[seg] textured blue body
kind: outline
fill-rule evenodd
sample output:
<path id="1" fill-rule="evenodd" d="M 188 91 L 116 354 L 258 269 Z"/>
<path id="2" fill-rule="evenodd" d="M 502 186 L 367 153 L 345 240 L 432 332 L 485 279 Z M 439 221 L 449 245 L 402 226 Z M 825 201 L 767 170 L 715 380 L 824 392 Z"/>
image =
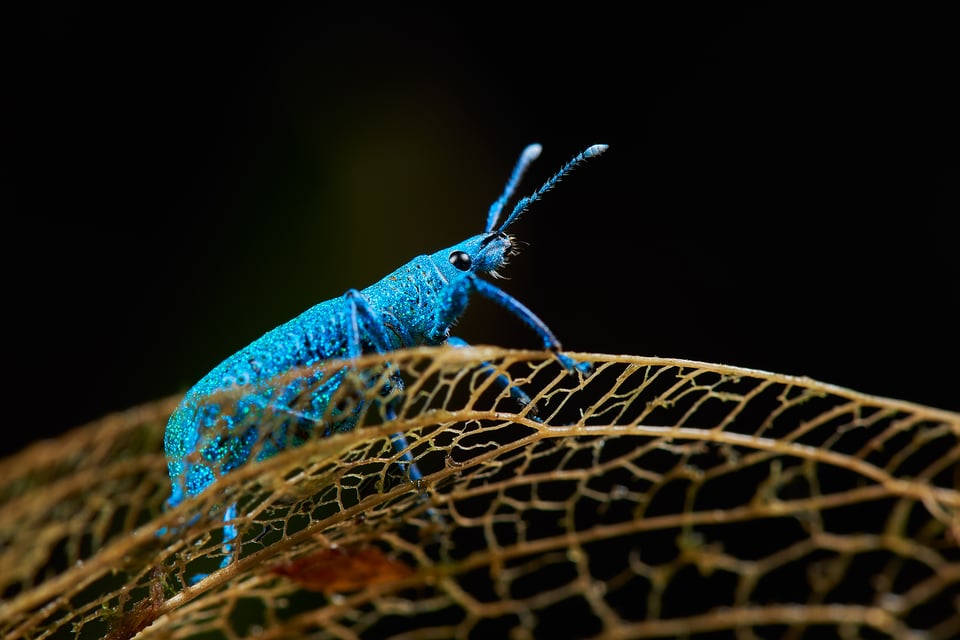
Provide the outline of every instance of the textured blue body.
<path id="1" fill-rule="evenodd" d="M 453 249 L 487 257 L 491 264 L 501 264 L 510 243 L 502 239 L 488 243 L 481 252 L 478 246 L 488 234 L 480 234 L 455 247 L 430 255 L 420 256 L 359 293 L 381 316 L 384 338 L 380 345 L 369 337 L 373 332 L 364 330 L 365 316 L 355 313 L 347 296 L 322 302 L 266 334 L 221 363 L 190 389 L 168 422 L 165 437 L 165 448 L 173 490 L 167 506 L 175 506 L 185 497 L 197 495 L 219 476 L 246 461 L 261 434 L 250 428 L 232 438 L 222 438 L 223 431 L 232 432 L 231 421 L 242 427 L 249 422 L 244 411 L 260 412 L 268 406 L 271 413 L 296 412 L 304 422 L 321 420 L 338 378 L 319 386 L 321 371 L 315 377 L 290 381 L 286 393 L 277 389 L 270 382 L 290 370 L 310 367 L 326 360 L 357 356 L 349 348 L 350 323 L 357 317 L 360 327 L 360 353 L 379 352 L 420 345 L 440 345 L 447 340 L 450 326 L 460 317 L 468 299 L 464 293 L 470 286 L 458 281 L 469 277 L 449 263 L 448 256 Z M 239 386 L 255 389 L 257 394 L 241 400 L 233 415 L 223 413 L 214 398 L 217 393 Z M 292 433 L 264 443 L 257 456 L 260 460 L 291 444 Z M 314 395 L 306 404 L 299 394 L 305 390 Z M 200 455 L 197 461 L 187 461 L 194 451 Z"/>
<path id="2" fill-rule="evenodd" d="M 166 506 L 173 507 L 189 497 L 196 496 L 221 476 L 254 458 L 261 459 L 302 443 L 321 427 L 326 433 L 353 428 L 350 412 L 331 421 L 330 401 L 346 372 L 325 373 L 315 366 L 329 360 L 354 358 L 364 353 L 381 353 L 405 347 L 463 342 L 449 337 L 450 329 L 463 314 L 470 295 L 477 292 L 504 306 L 529 325 L 568 370 L 580 367 L 560 352 L 560 344 L 546 326 L 521 303 L 477 275 L 495 273 L 514 251 L 514 240 L 503 231 L 575 166 L 607 149 L 603 144 L 591 147 L 571 160 L 536 192 L 520 200 L 503 223 L 495 228 L 502 209 L 528 166 L 540 153 L 539 144 L 526 147 L 501 197 L 491 206 L 485 232 L 433 254 L 419 256 L 362 291 L 351 290 L 341 297 L 323 302 L 268 333 L 222 362 L 190 389 L 168 421 L 164 441 L 172 490 Z M 260 433 L 259 416 L 284 416 L 290 419 L 270 421 L 272 432 Z M 225 526 L 225 540 L 234 537 L 233 529 Z M 226 519 L 235 515 L 235 506 L 227 510 Z M 303 378 L 287 375 L 304 370 Z"/>

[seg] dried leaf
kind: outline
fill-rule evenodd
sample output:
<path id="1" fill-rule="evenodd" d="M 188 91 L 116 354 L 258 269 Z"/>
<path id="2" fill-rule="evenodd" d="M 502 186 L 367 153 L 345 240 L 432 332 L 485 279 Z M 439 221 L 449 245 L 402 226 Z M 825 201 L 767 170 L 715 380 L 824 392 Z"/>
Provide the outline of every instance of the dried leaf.
<path id="1" fill-rule="evenodd" d="M 347 548 L 339 547 L 321 549 L 287 563 L 276 566 L 271 570 L 276 574 L 286 576 L 304 588 L 329 594 L 358 590 L 368 586 L 390 583 L 411 575 L 413 571 L 409 566 L 388 556 L 376 546 L 368 545 Z"/>
<path id="2" fill-rule="evenodd" d="M 960 463 L 960 414 L 886 398 L 873 397 L 808 379 L 691 361 L 575 353 L 595 366 L 590 375 L 569 376 L 549 354 L 486 348 L 399 351 L 388 357 L 406 380 L 397 418 L 386 423 L 372 402 L 360 427 L 232 471 L 197 499 L 162 513 L 169 487 L 162 450 L 163 429 L 176 397 L 117 414 L 2 461 L 6 483 L 0 492 L 0 633 L 4 638 L 239 637 L 513 637 L 955 638 L 960 634 Z M 216 569 L 223 554 L 220 513 L 237 501 L 239 541 L 232 564 L 190 587 L 188 576 Z M 390 435 L 402 432 L 424 480 L 411 483 Z M 496 384 L 485 361 L 533 396 L 526 408 Z M 369 357 L 358 366 L 367 371 L 383 360 Z"/>

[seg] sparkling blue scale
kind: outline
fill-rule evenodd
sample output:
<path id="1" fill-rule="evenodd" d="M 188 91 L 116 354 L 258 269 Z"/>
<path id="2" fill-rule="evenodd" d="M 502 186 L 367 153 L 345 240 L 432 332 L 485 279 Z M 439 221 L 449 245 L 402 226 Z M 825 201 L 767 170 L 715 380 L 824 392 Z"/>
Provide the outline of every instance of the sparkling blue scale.
<path id="1" fill-rule="evenodd" d="M 449 332 L 465 311 L 470 295 L 476 292 L 500 304 L 534 330 L 567 370 L 587 370 L 586 364 L 578 364 L 560 352 L 560 343 L 540 319 L 507 293 L 478 276 L 495 273 L 515 251 L 514 239 L 504 231 L 576 166 L 606 150 L 606 145 L 593 145 L 573 158 L 535 192 L 520 199 L 499 228 L 496 223 L 530 163 L 540 155 L 541 146 L 533 143 L 523 151 L 501 195 L 490 207 L 485 231 L 441 251 L 417 257 L 378 282 L 360 291 L 352 289 L 341 297 L 323 302 L 266 334 L 219 364 L 188 391 L 167 424 L 164 442 L 172 490 L 166 504 L 169 509 L 202 492 L 218 478 L 253 459 L 263 460 L 286 448 L 300 445 L 311 437 L 352 429 L 360 407 L 332 408 L 330 403 L 347 372 L 325 372 L 318 366 L 329 360 L 354 358 L 366 353 L 381 353 L 405 347 L 449 344 L 463 347 L 466 343 Z M 237 532 L 232 525 L 224 524 L 225 550 Z M 225 510 L 226 523 L 237 515 L 235 504 Z M 394 437 L 399 448 L 406 448 L 400 435 Z M 419 472 L 411 465 L 410 474 L 416 480 Z M 526 398 L 522 391 L 514 391 L 515 398 Z M 261 433 L 261 425 L 269 425 L 269 433 Z M 230 563 L 229 552 L 220 566 Z"/>

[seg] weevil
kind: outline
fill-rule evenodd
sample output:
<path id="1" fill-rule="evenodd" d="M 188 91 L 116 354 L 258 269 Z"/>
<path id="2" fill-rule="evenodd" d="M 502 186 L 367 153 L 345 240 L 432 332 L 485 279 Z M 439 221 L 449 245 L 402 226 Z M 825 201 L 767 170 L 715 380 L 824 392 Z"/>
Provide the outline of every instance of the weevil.
<path id="1" fill-rule="evenodd" d="M 536 191 L 520 199 L 498 227 L 499 218 L 529 165 L 542 153 L 540 144 L 531 144 L 523 150 L 500 197 L 490 206 L 484 231 L 450 247 L 431 254 L 420 255 L 381 280 L 361 290 L 349 289 L 343 296 L 322 302 L 269 332 L 219 364 L 190 389 L 170 417 L 165 431 L 164 444 L 172 490 L 165 506 L 169 509 L 202 492 L 221 476 L 253 459 L 261 460 L 317 436 L 315 429 L 324 429 L 320 436 L 353 428 L 359 406 L 341 410 L 330 406 L 339 385 L 344 382 L 344 369 L 329 376 L 316 366 L 332 359 L 354 359 L 366 353 L 384 353 L 401 348 L 426 345 L 467 345 L 449 332 L 463 314 L 472 293 L 480 294 L 503 306 L 531 328 L 568 371 L 589 369 L 561 352 L 560 343 L 542 320 L 517 300 L 479 275 L 498 277 L 498 271 L 516 251 L 516 242 L 505 230 L 575 167 L 607 150 L 607 145 L 593 145 L 571 159 Z M 236 517 L 236 504 L 224 509 L 224 548 L 229 551 L 237 529 L 228 523 Z M 257 417 L 268 414 L 287 418 L 269 421 L 268 433 L 261 432 Z M 400 452 L 407 447 L 399 434 L 393 439 Z M 298 378 L 297 371 L 315 371 Z M 222 567 L 229 563 L 229 554 L 225 554 Z M 411 477 L 420 473 L 411 465 Z M 398 376 L 392 384 L 403 385 Z"/>

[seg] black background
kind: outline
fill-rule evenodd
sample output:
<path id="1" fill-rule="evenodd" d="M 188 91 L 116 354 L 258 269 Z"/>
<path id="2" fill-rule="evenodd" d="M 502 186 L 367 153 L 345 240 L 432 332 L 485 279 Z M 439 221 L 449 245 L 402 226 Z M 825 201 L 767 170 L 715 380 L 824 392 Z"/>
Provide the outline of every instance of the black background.
<path id="1" fill-rule="evenodd" d="M 959 411 L 958 284 L 957 40 L 954 21 L 939 9 L 845 4 L 670 3 L 669 8 L 549 5 L 535 14 L 486 5 L 463 15 L 408 8 L 254 10 L 38 9 L 3 19 L 3 172 L 6 402 L 5 451 L 151 399 L 183 391 L 228 354 L 317 302 L 368 285 L 420 253 L 441 249 L 479 231 L 521 148 L 535 140 L 545 147 L 521 191 L 526 194 L 588 144 L 608 143 L 608 153 L 577 170 L 510 231 L 529 244 L 506 270 L 502 286 L 542 317 L 569 350 L 687 358 L 806 376 L 876 394 Z M 455 332 L 470 342 L 537 348 L 534 336 L 504 311 L 478 298 Z"/>

